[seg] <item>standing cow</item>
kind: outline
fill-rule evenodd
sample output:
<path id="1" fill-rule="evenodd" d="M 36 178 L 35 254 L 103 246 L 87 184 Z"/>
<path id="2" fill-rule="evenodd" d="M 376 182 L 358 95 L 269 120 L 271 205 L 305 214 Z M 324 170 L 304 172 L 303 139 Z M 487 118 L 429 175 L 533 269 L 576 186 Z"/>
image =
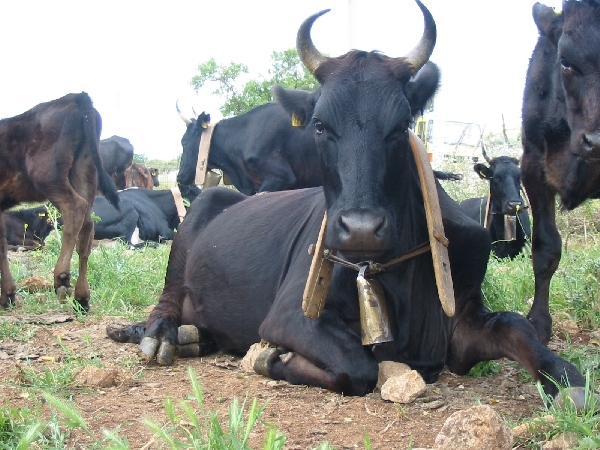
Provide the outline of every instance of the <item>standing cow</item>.
<path id="1" fill-rule="evenodd" d="M 516 158 L 502 156 L 491 159 L 484 155 L 489 166 L 479 163 L 474 165 L 474 171 L 484 180 L 489 181 L 489 197 L 470 198 L 459 203 L 468 216 L 482 224 L 489 230 L 492 242 L 492 250 L 498 258 L 513 258 L 520 254 L 526 244 L 531 238 L 531 230 L 529 216 L 520 193 L 521 189 L 521 184 L 519 162 Z"/>
<path id="2" fill-rule="evenodd" d="M 528 317 L 535 327 L 541 342 L 548 343 L 552 332 L 552 319 L 549 312 L 549 292 L 551 279 L 558 266 L 561 255 L 561 239 L 555 222 L 555 197 L 559 196 L 563 209 L 572 210 L 588 199 L 600 197 L 600 114 L 598 106 L 600 101 L 600 4 L 597 0 L 564 1 L 562 14 L 556 14 L 553 9 L 538 3 L 533 6 L 533 17 L 540 35 L 530 61 L 525 87 L 522 114 L 523 121 L 522 132 L 523 152 L 522 163 L 522 178 L 530 203 L 533 219 L 532 252 L 535 281 L 534 301 Z"/>
<path id="3" fill-rule="evenodd" d="M 70 265 L 75 245 L 79 256 L 79 274 L 74 291 L 75 300 L 84 311 L 89 309 L 90 290 L 87 278 L 87 263 L 93 236 L 93 222 L 91 218 L 91 208 L 96 192 L 99 188 L 113 205 L 118 205 L 116 189 L 110 177 L 103 168 L 98 148 L 101 128 L 101 117 L 93 107 L 90 97 L 85 93 L 67 95 L 51 102 L 43 103 L 20 115 L 0 121 L 0 213 L 5 210 L 22 202 L 38 202 L 48 200 L 60 210 L 63 221 L 61 252 L 54 270 L 54 288 L 60 298 L 72 293 Z M 8 265 L 5 230 L 0 214 L 0 269 L 1 277 L 0 306 L 6 307 L 14 302 L 16 287 Z"/>
<path id="4" fill-rule="evenodd" d="M 132 164 L 134 152 L 134 148 L 128 139 L 115 135 L 111 137 L 100 141 L 99 150 L 103 165 L 105 169 L 113 179 L 118 189 L 123 189 L 126 187 L 125 178 L 125 170 Z"/>
<path id="5" fill-rule="evenodd" d="M 425 31 L 418 45 L 403 58 L 390 58 L 378 52 L 351 51 L 341 57 L 327 57 L 318 52 L 310 38 L 311 25 L 324 11 L 308 18 L 298 30 L 297 47 L 302 62 L 322 85 L 317 99 L 279 89 L 276 95 L 286 110 L 296 113 L 303 111 L 317 145 L 324 187 L 271 193 L 250 197 L 226 188 L 208 189 L 197 198 L 174 240 L 162 296 L 144 326 L 107 329 L 113 339 L 142 342 L 142 350 L 165 365 L 171 362 L 176 349 L 178 325 L 193 324 L 201 331 L 200 355 L 217 349 L 240 354 L 262 339 L 273 344 L 259 356 L 254 369 L 272 378 L 321 387 L 351 395 L 366 395 L 376 386 L 379 360 L 402 361 L 420 373 L 428 383 L 435 381 L 445 365 L 457 374 L 464 374 L 479 361 L 504 357 L 520 362 L 552 395 L 558 391 L 552 380 L 581 389 L 585 381 L 575 367 L 540 344 L 533 326 L 516 312 L 490 312 L 483 304 L 481 289 L 490 250 L 488 231 L 469 218 L 436 182 L 446 237 L 437 232 L 436 240 L 448 246 L 457 311 L 452 317 L 452 302 L 438 295 L 431 253 L 412 252 L 430 241 L 418 170 L 431 170 L 426 160 L 418 169 L 409 143 L 411 111 L 435 92 L 411 77 L 427 62 L 436 41 L 436 26 L 428 10 L 417 0 L 425 19 Z M 335 265 L 324 308 L 317 319 L 306 318 L 300 305 L 311 262 L 308 246 L 316 242 L 325 212 L 328 218 L 323 243 L 344 265 Z M 388 311 L 390 340 L 363 346 L 357 282 L 363 293 L 369 285 Z"/>

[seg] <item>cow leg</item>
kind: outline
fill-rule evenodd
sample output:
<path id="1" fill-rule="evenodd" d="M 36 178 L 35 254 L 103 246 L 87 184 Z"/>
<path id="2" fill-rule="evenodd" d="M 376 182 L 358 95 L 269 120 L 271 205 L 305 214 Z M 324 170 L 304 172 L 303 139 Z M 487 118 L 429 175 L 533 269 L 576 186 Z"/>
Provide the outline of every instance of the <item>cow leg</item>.
<path id="1" fill-rule="evenodd" d="M 7 252 L 8 248 L 4 223 L 1 212 L 0 213 L 0 275 L 1 279 L 0 290 L 0 306 L 5 308 L 14 304 L 16 291 L 16 286 L 10 270 Z"/>
<path id="2" fill-rule="evenodd" d="M 535 290 L 532 308 L 526 317 L 532 323 L 537 332 L 538 338 L 543 344 L 547 345 L 550 339 L 552 330 L 552 320 L 549 310 L 549 294 L 551 278 L 558 267 L 561 256 L 561 238 L 556 226 L 555 217 L 555 197 L 554 192 L 540 191 L 539 186 L 546 184 L 536 172 L 531 180 L 527 176 L 523 176 L 523 182 L 527 191 L 537 193 L 529 196 L 533 218 L 532 241 L 532 254 L 535 283 Z M 523 168 L 527 171 L 527 165 Z"/>
<path id="3" fill-rule="evenodd" d="M 88 203 L 88 207 L 84 219 L 77 242 L 77 252 L 79 256 L 79 272 L 75 288 L 75 299 L 79 304 L 83 311 L 89 311 L 90 288 L 87 275 L 88 259 L 91 252 L 94 232 L 94 225 L 91 216 L 91 207 L 92 203 Z"/>
<path id="4" fill-rule="evenodd" d="M 479 301 L 473 300 L 459 316 L 452 337 L 448 366 L 451 371 L 461 375 L 465 374 L 478 362 L 506 357 L 522 365 L 537 381 L 541 381 L 546 393 L 555 396 L 558 390 L 553 380 L 563 386 L 579 387 L 585 385 L 585 379 L 575 366 L 556 355 L 538 340 L 536 330 L 528 320 L 516 313 L 510 312 L 491 312 Z"/>
<path id="5" fill-rule="evenodd" d="M 365 395 L 375 388 L 378 375 L 378 365 L 370 349 L 362 345 L 360 336 L 351 329 L 345 321 L 328 311 L 324 311 L 319 319 L 309 319 L 298 315 L 298 311 L 293 311 L 286 317 L 275 313 L 276 323 L 274 327 L 268 326 L 269 317 L 260 330 L 261 337 L 268 342 L 286 350 L 281 355 L 275 354 L 267 359 L 265 368 L 257 371 L 276 380 L 285 380 L 293 384 L 303 384 L 317 386 L 347 395 Z"/>
<path id="6" fill-rule="evenodd" d="M 61 251 L 54 270 L 54 287 L 59 298 L 64 298 L 68 295 L 72 295 L 73 291 L 71 284 L 71 280 L 70 265 L 74 249 L 85 219 L 89 206 L 88 202 L 78 195 L 71 189 L 62 192 L 62 195 L 48 195 L 48 199 L 58 208 L 61 213 L 63 221 Z M 86 294 L 78 293 L 83 296 L 78 299 L 84 300 L 82 306 L 88 302 L 89 298 L 89 287 Z M 86 277 L 83 272 L 78 275 Z"/>

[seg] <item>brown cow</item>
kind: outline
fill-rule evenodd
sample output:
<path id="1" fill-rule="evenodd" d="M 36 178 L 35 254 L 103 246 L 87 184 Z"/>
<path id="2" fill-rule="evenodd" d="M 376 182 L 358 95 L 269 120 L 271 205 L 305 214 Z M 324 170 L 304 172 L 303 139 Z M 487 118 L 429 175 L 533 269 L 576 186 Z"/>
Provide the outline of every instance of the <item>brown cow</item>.
<path id="1" fill-rule="evenodd" d="M 142 165 L 133 162 L 125 171 L 125 188 L 138 187 L 148 189 L 159 186 L 158 175 L 158 169 L 152 168 L 148 168 Z"/>
<path id="2" fill-rule="evenodd" d="M 38 105 L 23 114 L 10 118 L 0 120 L 0 213 L 22 202 L 37 202 L 49 200 L 60 210 L 63 220 L 62 247 L 54 272 L 54 289 L 61 298 L 74 293 L 71 285 L 70 263 L 75 245 L 79 256 L 79 274 L 74 291 L 75 300 L 84 312 L 89 309 L 90 290 L 87 278 L 87 262 L 93 238 L 93 222 L 91 218 L 91 208 L 97 188 L 101 190 L 113 205 L 119 205 L 114 182 L 103 168 L 98 149 L 101 126 L 101 116 L 93 107 L 90 97 L 85 93 L 67 95 L 59 99 Z M 0 271 L 1 277 L 0 306 L 6 307 L 14 302 L 16 289 L 7 261 L 7 244 L 4 224 L 0 216 Z"/>

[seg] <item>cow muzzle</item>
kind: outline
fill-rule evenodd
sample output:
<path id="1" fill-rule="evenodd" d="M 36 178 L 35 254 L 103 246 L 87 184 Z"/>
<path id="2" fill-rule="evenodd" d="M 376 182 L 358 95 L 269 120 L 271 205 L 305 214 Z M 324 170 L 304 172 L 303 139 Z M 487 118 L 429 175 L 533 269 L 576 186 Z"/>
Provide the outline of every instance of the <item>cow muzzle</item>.
<path id="1" fill-rule="evenodd" d="M 379 259 L 384 252 L 389 249 L 391 238 L 391 226 L 389 217 L 385 214 L 379 214 L 374 212 L 359 210 L 341 212 L 333 222 L 333 232 L 331 236 L 331 247 L 343 254 L 347 259 L 357 261 L 372 259 Z"/>
<path id="2" fill-rule="evenodd" d="M 587 132 L 583 131 L 576 139 L 576 142 L 572 146 L 572 153 L 577 156 L 581 157 L 588 161 L 598 163 L 600 162 L 600 132 Z"/>

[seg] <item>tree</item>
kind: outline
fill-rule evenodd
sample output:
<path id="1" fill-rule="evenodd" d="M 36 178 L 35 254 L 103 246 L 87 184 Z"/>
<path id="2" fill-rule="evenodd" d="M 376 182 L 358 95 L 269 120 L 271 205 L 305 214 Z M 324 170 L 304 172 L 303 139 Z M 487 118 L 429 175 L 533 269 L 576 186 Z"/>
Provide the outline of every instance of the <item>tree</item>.
<path id="1" fill-rule="evenodd" d="M 257 106 L 273 101 L 272 94 L 272 88 L 276 83 L 287 88 L 309 90 L 314 90 L 318 85 L 312 74 L 302 65 L 295 49 L 290 49 L 279 52 L 274 51 L 271 56 L 272 66 L 268 71 L 268 76 L 259 75 L 257 79 L 252 79 L 242 84 L 239 80 L 239 76 L 250 73 L 246 64 L 232 62 L 225 66 L 217 64 L 214 58 L 198 65 L 197 72 L 191 80 L 191 85 L 197 92 L 208 82 L 217 83 L 217 88 L 211 93 L 224 98 L 224 104 L 219 108 L 224 117 L 242 114 Z"/>

